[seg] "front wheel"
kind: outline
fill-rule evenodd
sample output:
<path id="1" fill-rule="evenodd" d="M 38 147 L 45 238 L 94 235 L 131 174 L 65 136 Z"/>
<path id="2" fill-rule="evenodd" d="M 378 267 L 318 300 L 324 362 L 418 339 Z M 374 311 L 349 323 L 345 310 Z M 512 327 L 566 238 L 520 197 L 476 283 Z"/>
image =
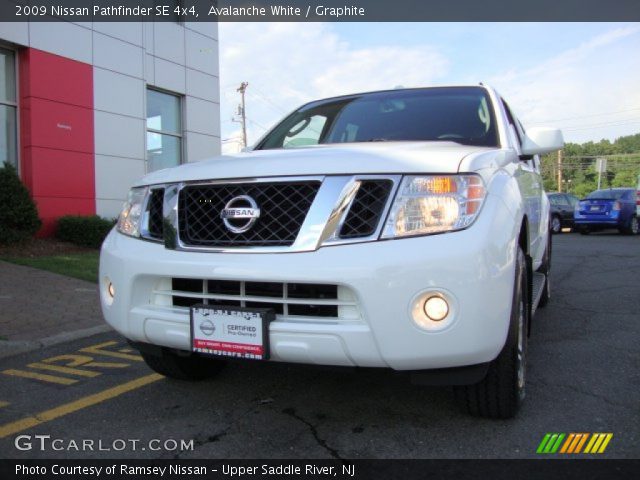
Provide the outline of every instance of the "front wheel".
<path id="1" fill-rule="evenodd" d="M 550 228 L 553 234 L 558 234 L 561 232 L 562 226 L 560 217 L 557 215 L 553 215 L 551 222 Z"/>
<path id="2" fill-rule="evenodd" d="M 513 296 L 509 331 L 505 345 L 496 359 L 491 362 L 486 377 L 477 384 L 458 387 L 454 389 L 455 396 L 461 407 L 469 413 L 475 416 L 498 419 L 512 418 L 517 413 L 525 397 L 527 347 L 528 299 L 528 288 L 525 256 L 520 248 L 518 248 Z"/>
<path id="3" fill-rule="evenodd" d="M 157 355 L 144 352 L 140 352 L 143 359 L 148 366 L 157 373 L 173 379 L 192 381 L 197 381 L 206 379 L 217 375 L 224 366 L 224 362 L 220 360 L 202 357 L 194 355 L 179 355 L 167 349 L 162 349 L 161 354 Z"/>

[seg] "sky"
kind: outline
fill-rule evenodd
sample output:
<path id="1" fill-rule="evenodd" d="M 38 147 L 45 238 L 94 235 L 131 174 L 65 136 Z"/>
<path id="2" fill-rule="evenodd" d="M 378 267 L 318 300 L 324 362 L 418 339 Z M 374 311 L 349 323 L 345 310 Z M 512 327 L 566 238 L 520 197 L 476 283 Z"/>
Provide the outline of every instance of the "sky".
<path id="1" fill-rule="evenodd" d="M 499 91 L 525 126 L 546 126 L 562 128 L 566 141 L 579 143 L 619 137 L 640 132 L 640 23 L 276 23 L 238 23 L 220 22 L 219 29 L 221 103 L 221 127 L 224 153 L 237 152 L 241 146 L 240 124 L 235 122 L 240 96 L 236 90 L 243 80 L 249 83 L 246 94 L 248 144 L 252 144 L 285 115 L 308 101 L 338 95 L 398 87 L 416 87 L 453 84 L 490 84 Z"/>

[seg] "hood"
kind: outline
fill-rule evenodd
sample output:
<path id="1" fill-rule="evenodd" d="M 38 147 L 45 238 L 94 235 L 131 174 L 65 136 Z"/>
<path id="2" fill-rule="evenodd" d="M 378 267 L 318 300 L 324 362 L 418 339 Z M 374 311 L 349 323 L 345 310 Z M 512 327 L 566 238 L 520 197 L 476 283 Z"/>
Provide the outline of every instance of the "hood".
<path id="1" fill-rule="evenodd" d="M 490 151 L 494 148 L 461 145 L 453 142 L 377 142 L 375 143 L 361 143 L 325 145 L 292 149 L 260 150 L 234 155 L 221 156 L 151 173 L 136 182 L 138 186 L 173 182 L 223 179 L 342 174 L 427 173 L 456 173 L 463 158 L 471 153 Z"/>

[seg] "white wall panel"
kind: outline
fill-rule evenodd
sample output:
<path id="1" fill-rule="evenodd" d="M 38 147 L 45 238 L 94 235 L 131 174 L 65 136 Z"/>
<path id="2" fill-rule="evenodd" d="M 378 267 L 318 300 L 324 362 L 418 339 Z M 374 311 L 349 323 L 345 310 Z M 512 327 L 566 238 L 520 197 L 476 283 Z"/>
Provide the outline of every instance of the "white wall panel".
<path id="1" fill-rule="evenodd" d="M 94 108 L 98 110 L 141 118 L 145 118 L 144 105 L 145 85 L 143 80 L 96 67 L 94 67 Z"/>
<path id="2" fill-rule="evenodd" d="M 134 182 L 145 174 L 145 164 L 144 160 L 138 159 L 132 159 L 100 155 L 96 155 L 95 160 L 95 176 L 96 198 L 117 200 L 121 203 L 126 199 L 128 191 Z"/>
<path id="3" fill-rule="evenodd" d="M 143 76 L 143 52 L 142 48 L 102 34 L 94 32 L 94 65 L 122 73 L 140 78 Z"/>
<path id="4" fill-rule="evenodd" d="M 28 46 L 29 42 L 29 22 L 0 22 L 0 39 L 24 46 Z"/>
<path id="5" fill-rule="evenodd" d="M 95 150 L 96 154 L 134 158 L 141 159 L 145 159 L 145 137 L 146 133 L 144 120 L 98 111 L 94 111 L 94 117 L 95 139 Z"/>
<path id="6" fill-rule="evenodd" d="M 201 34 L 217 40 L 218 38 L 218 22 L 185 22 L 185 26 L 186 28 L 197 32 Z"/>
<path id="7" fill-rule="evenodd" d="M 92 60 L 92 31 L 82 27 L 68 22 L 30 22 L 30 46 L 37 49 L 52 53 L 75 60 L 91 64 Z"/>
<path id="8" fill-rule="evenodd" d="M 170 22 L 157 22 L 154 26 L 154 55 L 161 58 L 183 65 L 185 64 L 185 29 L 180 25 Z"/>
<path id="9" fill-rule="evenodd" d="M 124 201 L 122 200 L 118 200 L 104 199 L 96 198 L 96 214 L 104 218 L 110 219 L 118 217 L 123 205 Z"/>
<path id="10" fill-rule="evenodd" d="M 202 99 L 219 103 L 219 81 L 218 77 L 195 70 L 187 68 L 186 73 L 186 94 L 192 96 L 197 97 Z"/>
<path id="11" fill-rule="evenodd" d="M 142 22 L 93 22 L 93 28 L 94 30 L 116 38 L 139 46 L 143 46 L 143 37 Z"/>
<path id="12" fill-rule="evenodd" d="M 218 75 L 218 45 L 217 41 L 190 30 L 185 30 L 186 38 L 186 63 L 187 67 L 207 73 L 211 75 Z"/>
<path id="13" fill-rule="evenodd" d="M 185 82 L 185 67 L 156 57 L 155 60 L 155 75 L 153 85 L 159 88 L 165 89 L 177 93 L 184 94 L 186 89 Z"/>
<path id="14" fill-rule="evenodd" d="M 186 142 L 187 162 L 195 162 L 220 155 L 220 137 L 206 135 L 193 132 L 187 132 L 185 135 Z"/>
<path id="15" fill-rule="evenodd" d="M 201 133 L 214 136 L 220 136 L 220 109 L 217 103 L 210 102 L 193 97 L 188 96 L 185 98 L 186 128 L 187 131 Z"/>
<path id="16" fill-rule="evenodd" d="M 144 78 L 147 83 L 152 85 L 155 81 L 155 57 L 149 54 L 145 54 L 145 67 Z"/>

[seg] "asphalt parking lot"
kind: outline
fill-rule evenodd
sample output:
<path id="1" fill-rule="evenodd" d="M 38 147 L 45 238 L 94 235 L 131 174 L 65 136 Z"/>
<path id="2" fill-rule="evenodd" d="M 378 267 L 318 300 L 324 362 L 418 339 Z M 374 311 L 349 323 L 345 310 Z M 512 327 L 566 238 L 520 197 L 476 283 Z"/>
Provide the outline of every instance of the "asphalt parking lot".
<path id="1" fill-rule="evenodd" d="M 0 458 L 506 458 L 537 457 L 536 448 L 547 432 L 609 432 L 614 434 L 602 458 L 640 458 L 640 347 L 639 299 L 640 238 L 603 233 L 588 236 L 565 234 L 554 236 L 553 275 L 553 297 L 548 307 L 537 312 L 529 347 L 529 380 L 526 404 L 516 419 L 505 421 L 478 420 L 459 412 L 448 388 L 415 387 L 403 376 L 387 371 L 317 368 L 280 364 L 238 363 L 229 365 L 217 379 L 198 383 L 176 382 L 152 373 L 117 334 L 106 333 L 0 360 Z M 36 435 L 49 435 L 43 451 Z M 17 435 L 27 435 L 18 441 L 22 450 L 16 448 Z"/>

